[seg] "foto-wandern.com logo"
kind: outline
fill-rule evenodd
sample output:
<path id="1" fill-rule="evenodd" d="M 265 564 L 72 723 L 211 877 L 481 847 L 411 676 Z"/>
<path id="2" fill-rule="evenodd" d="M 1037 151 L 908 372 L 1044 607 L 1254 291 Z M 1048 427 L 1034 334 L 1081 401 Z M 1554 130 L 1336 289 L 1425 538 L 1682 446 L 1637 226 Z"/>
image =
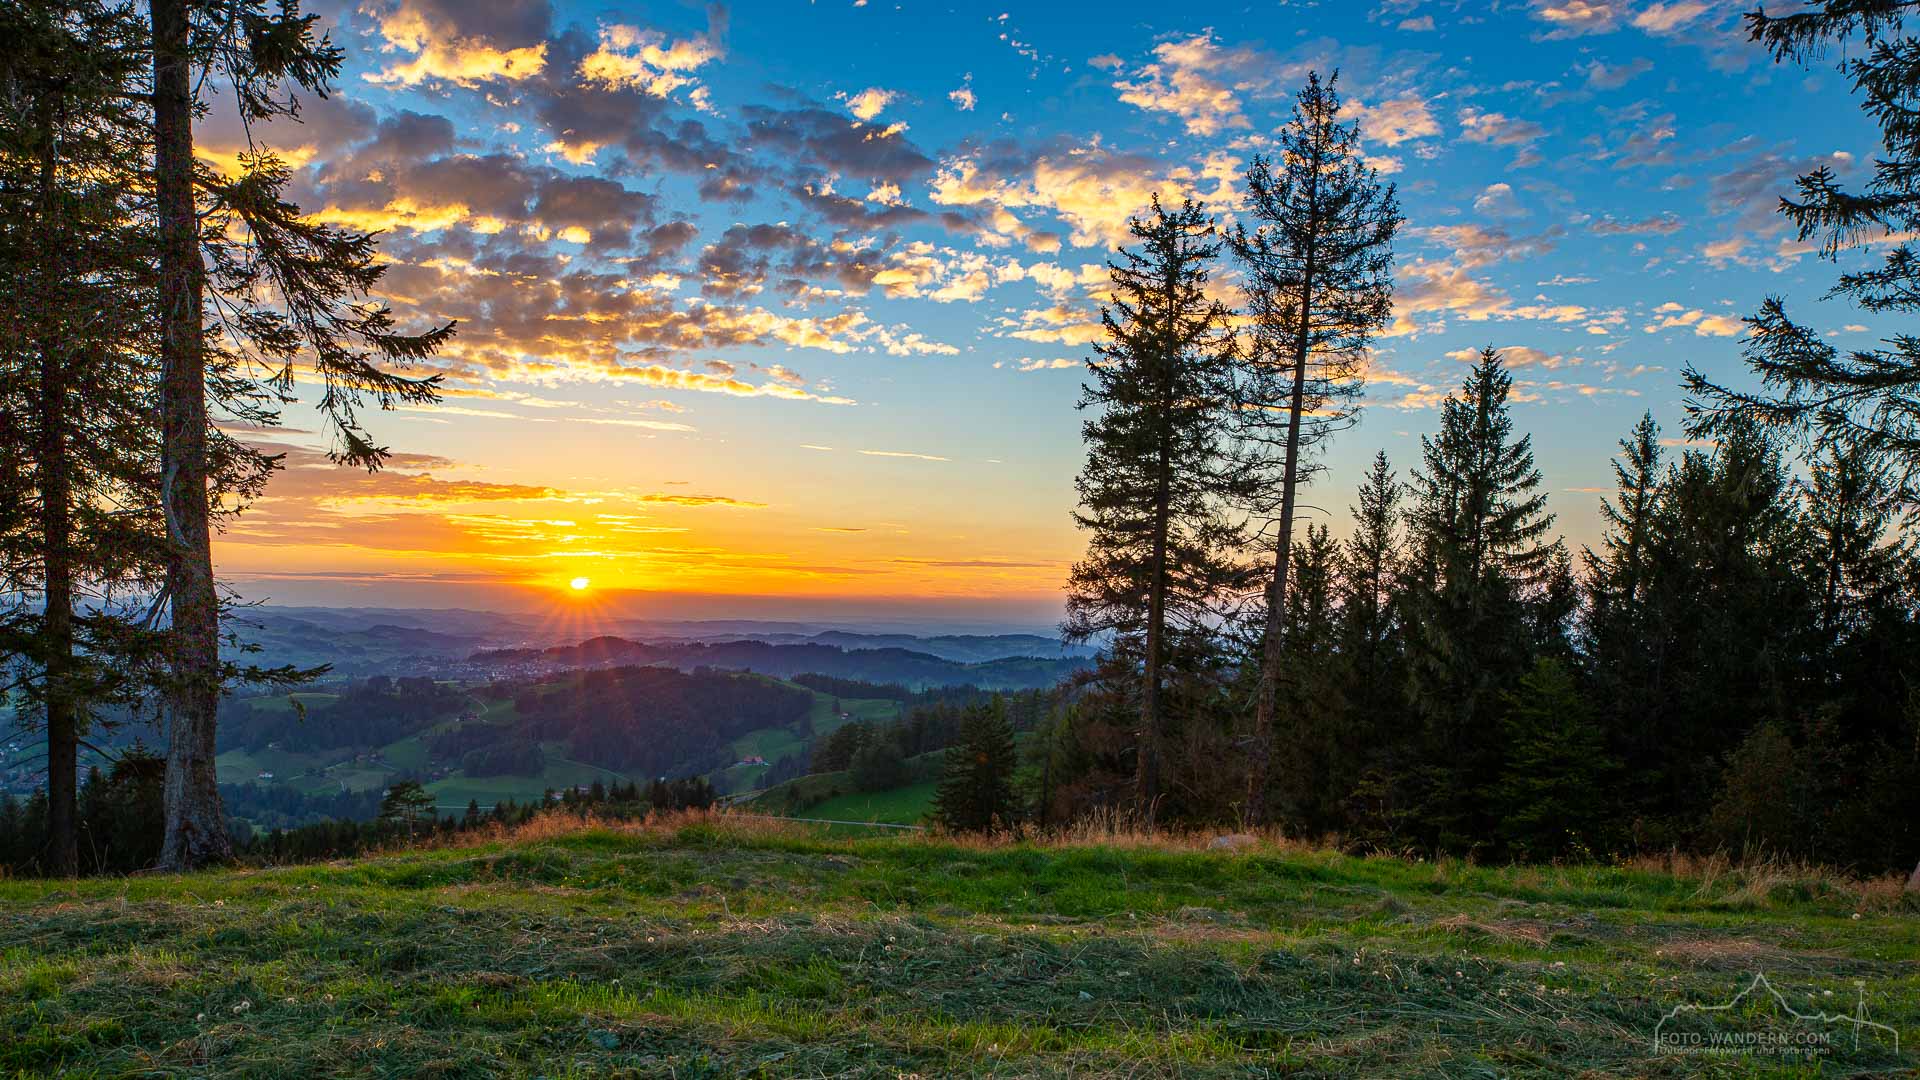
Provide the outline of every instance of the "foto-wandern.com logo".
<path id="1" fill-rule="evenodd" d="M 1682 1003 L 1667 1011 L 1653 1032 L 1653 1051 L 1660 1054 L 1742 1055 L 1808 1058 L 1875 1050 L 1899 1055 L 1900 1038 L 1897 1029 L 1868 1018 L 1864 983 L 1856 980 L 1854 998 L 1848 1011 L 1835 1011 L 1844 1001 L 1828 989 L 1797 1006 L 1761 972 L 1728 1000 L 1719 1004 Z"/>

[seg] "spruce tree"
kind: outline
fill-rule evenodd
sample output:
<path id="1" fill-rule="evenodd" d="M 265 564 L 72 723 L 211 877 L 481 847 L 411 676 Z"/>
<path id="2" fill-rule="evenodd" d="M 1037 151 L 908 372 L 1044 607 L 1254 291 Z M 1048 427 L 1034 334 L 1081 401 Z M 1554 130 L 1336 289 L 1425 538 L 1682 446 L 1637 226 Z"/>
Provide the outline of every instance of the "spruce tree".
<path id="1" fill-rule="evenodd" d="M 1397 598 L 1401 587 L 1401 538 L 1403 486 L 1397 481 L 1385 452 L 1377 452 L 1372 465 L 1357 492 L 1358 504 L 1350 509 L 1354 529 L 1339 554 L 1340 615 L 1342 626 L 1342 650 L 1349 659 L 1352 688 L 1347 696 L 1361 722 L 1376 729 L 1400 698 L 1396 669 L 1399 653 L 1400 621 Z"/>
<path id="2" fill-rule="evenodd" d="M 1342 649 L 1337 587 L 1337 563 L 1340 550 L 1326 525 L 1308 527 L 1291 560 L 1296 586 L 1288 591 L 1280 688 L 1280 746 L 1275 756 L 1282 766 L 1271 779 L 1270 792 L 1277 797 L 1277 815 L 1297 829 L 1317 834 L 1337 829 L 1339 806 L 1358 778 L 1360 758 L 1365 748 L 1356 742 L 1349 714 L 1347 671 L 1353 658 Z"/>
<path id="3" fill-rule="evenodd" d="M 1589 857 L 1607 851 L 1611 787 L 1619 764 L 1608 755 L 1603 727 L 1565 660 L 1542 657 L 1504 697 L 1504 766 L 1492 793 L 1499 810 L 1498 834 L 1512 855 L 1523 860 L 1541 861 L 1566 855 Z"/>
<path id="4" fill-rule="evenodd" d="M 1260 677 L 1250 749 L 1245 816 L 1256 824 L 1265 820 L 1267 783 L 1284 651 L 1282 641 L 1299 489 L 1318 469 L 1307 459 L 1329 435 L 1352 421 L 1371 339 L 1391 318 L 1392 242 L 1401 220 L 1393 185 L 1383 185 L 1360 151 L 1358 122 L 1342 124 L 1336 75 L 1324 84 L 1311 72 L 1271 158 L 1255 155 L 1247 177 L 1247 200 L 1255 228 L 1237 227 L 1230 244 L 1246 268 L 1246 288 L 1253 332 L 1240 386 L 1240 435 L 1258 480 L 1251 506 L 1275 528 L 1260 657 Z"/>
<path id="5" fill-rule="evenodd" d="M 932 816 L 944 827 L 955 832 L 982 832 L 1012 824 L 1017 811 L 1012 782 L 1017 760 L 1014 737 L 1003 698 L 996 696 L 991 706 L 970 708 L 963 723 L 959 742 L 946 752 L 943 774 L 936 793 Z"/>
<path id="6" fill-rule="evenodd" d="M 1912 559 L 1917 540 L 1902 526 L 1903 506 L 1893 465 L 1885 453 L 1863 444 L 1844 446 L 1833 444 L 1816 453 L 1799 484 L 1812 541 L 1810 574 L 1819 592 L 1819 622 L 1823 648 L 1830 649 L 1868 624 L 1887 599 L 1904 585 L 1902 572 Z"/>
<path id="7" fill-rule="evenodd" d="M 1413 474 L 1409 530 L 1417 561 L 1408 595 L 1410 697 L 1424 723 L 1423 772 L 1417 783 L 1431 835 L 1442 847 L 1469 845 L 1489 834 L 1482 793 L 1498 768 L 1498 697 L 1532 664 L 1525 603 L 1543 580 L 1555 550 L 1542 540 L 1552 525 L 1528 436 L 1516 436 L 1507 401 L 1513 382 L 1497 352 L 1488 347 L 1460 389 L 1442 404 L 1439 433 L 1423 439 L 1423 468 Z"/>
<path id="8" fill-rule="evenodd" d="M 1220 250 L 1212 219 L 1192 200 L 1170 213 L 1154 198 L 1149 216 L 1129 223 L 1137 248 L 1122 250 L 1110 269 L 1113 292 L 1102 313 L 1107 338 L 1097 349 L 1079 407 L 1098 411 L 1082 428 L 1089 455 L 1076 484 L 1081 504 L 1074 520 L 1089 533 L 1087 555 L 1071 569 L 1066 635 L 1073 640 L 1106 635 L 1119 666 L 1136 672 L 1135 799 L 1142 817 L 1151 824 L 1160 794 L 1169 660 L 1187 646 L 1214 635 L 1221 599 L 1242 580 L 1233 556 L 1240 532 L 1224 513 L 1223 500 L 1244 493 L 1228 455 L 1233 349 L 1226 308 L 1205 293 L 1212 264 Z"/>
<path id="9" fill-rule="evenodd" d="M 152 330 L 151 245 L 144 230 L 145 117 L 138 104 L 140 21 L 134 11 L 89 0 L 52 0 L 0 7 L 0 38 L 10 43 L 0 61 L 0 259 L 11 285 L 0 298 L 0 453 L 9 463 L 8 513 L 0 522 L 0 589 L 15 598 L 37 597 L 39 610 L 21 602 L 0 615 L 0 656 L 19 668 L 25 719 L 38 721 L 46 735 L 49 813 L 45 869 L 58 877 L 79 871 L 77 771 L 80 742 L 108 707 L 135 703 L 155 636 L 145 633 L 134 609 L 135 594 L 153 587 L 164 551 L 154 507 L 158 436 L 150 411 Z"/>
<path id="10" fill-rule="evenodd" d="M 1754 725 L 1769 718 L 1788 723 L 1817 690 L 1803 661 L 1814 647 L 1817 623 L 1816 588 L 1801 572 L 1806 533 L 1778 436 L 1751 422 L 1734 425 L 1711 450 L 1688 450 L 1665 476 L 1655 505 L 1644 614 L 1637 623 L 1640 654 L 1633 662 L 1646 681 L 1643 689 L 1629 688 L 1630 699 L 1652 703 L 1643 721 L 1625 729 L 1633 744 L 1628 757 L 1644 817 L 1680 837 L 1696 826 L 1717 781 L 1721 761 Z"/>
<path id="11" fill-rule="evenodd" d="M 1807 64 L 1832 54 L 1863 100 L 1861 107 L 1878 125 L 1883 143 L 1869 179 L 1855 191 L 1824 165 L 1798 178 L 1796 197 L 1782 197 L 1778 208 L 1802 242 L 1817 242 L 1819 255 L 1837 262 L 1843 253 L 1895 240 L 1873 266 L 1840 274 L 1824 299 L 1842 299 L 1870 313 L 1900 315 L 1920 311 L 1920 258 L 1910 237 L 1920 230 L 1920 127 L 1912 104 L 1920 89 L 1920 38 L 1909 29 L 1910 3 L 1815 0 L 1789 15 L 1750 12 L 1744 16 L 1750 39 L 1764 46 L 1777 63 Z M 1886 454 L 1910 500 L 1920 493 L 1920 338 L 1908 332 L 1889 332 L 1879 347 L 1843 350 L 1788 314 L 1785 299 L 1770 296 L 1750 318 L 1745 355 L 1762 388 L 1755 392 L 1718 383 L 1689 365 L 1684 375 L 1692 432 L 1717 438 L 1738 422 L 1763 423 L 1823 445 L 1862 446 Z"/>

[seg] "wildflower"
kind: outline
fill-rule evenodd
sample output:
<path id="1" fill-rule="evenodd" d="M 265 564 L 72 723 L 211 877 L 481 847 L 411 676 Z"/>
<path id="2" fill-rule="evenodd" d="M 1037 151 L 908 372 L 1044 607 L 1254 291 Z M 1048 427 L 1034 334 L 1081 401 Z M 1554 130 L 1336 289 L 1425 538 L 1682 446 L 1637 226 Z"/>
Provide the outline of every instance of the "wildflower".
<path id="1" fill-rule="evenodd" d="M 242 1000 L 232 1007 L 232 1012 L 236 1014 L 241 1014 L 250 1010 L 251 1006 L 250 1001 Z"/>

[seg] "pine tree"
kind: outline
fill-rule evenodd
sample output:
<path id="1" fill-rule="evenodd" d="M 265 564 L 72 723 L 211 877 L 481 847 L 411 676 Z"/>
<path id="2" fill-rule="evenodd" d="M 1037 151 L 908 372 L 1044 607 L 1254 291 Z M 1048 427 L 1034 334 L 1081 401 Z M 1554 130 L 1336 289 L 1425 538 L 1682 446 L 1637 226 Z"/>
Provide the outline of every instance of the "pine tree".
<path id="1" fill-rule="evenodd" d="M 1225 307 L 1205 295 L 1210 268 L 1220 249 L 1211 219 L 1191 199 L 1170 214 L 1154 199 L 1149 217 L 1129 223 L 1139 248 L 1119 252 L 1121 261 L 1110 266 L 1113 294 L 1102 314 L 1108 340 L 1099 345 L 1079 407 L 1100 410 L 1083 428 L 1089 455 L 1076 484 L 1081 499 L 1075 522 L 1090 533 L 1087 554 L 1071 571 L 1066 635 L 1074 640 L 1109 634 L 1113 656 L 1138 674 L 1135 798 L 1143 818 L 1151 823 L 1161 792 L 1161 760 L 1166 729 L 1167 664 L 1183 642 L 1212 636 L 1221 597 L 1241 580 L 1232 555 L 1240 534 L 1223 513 L 1222 500 L 1243 493 L 1226 451 L 1231 411 L 1232 344 Z"/>
<path id="2" fill-rule="evenodd" d="M 1838 65 L 1864 99 L 1861 108 L 1878 124 L 1883 142 L 1870 179 L 1861 190 L 1848 190 L 1826 165 L 1799 177 L 1797 197 L 1782 197 L 1778 208 L 1802 242 L 1818 241 L 1821 256 L 1837 261 L 1841 253 L 1897 239 L 1873 267 L 1841 274 L 1825 298 L 1843 298 L 1868 312 L 1902 314 L 1920 311 L 1920 258 L 1910 237 L 1920 230 L 1920 124 L 1914 123 L 1913 100 L 1920 91 L 1920 38 L 1908 31 L 1909 3 L 1815 0 L 1787 16 L 1755 11 L 1744 15 L 1750 39 L 1763 45 L 1778 63 L 1804 64 L 1837 52 Z M 1690 365 L 1684 374 L 1692 432 L 1716 438 L 1737 422 L 1757 423 L 1811 439 L 1817 445 L 1861 446 L 1887 456 L 1910 499 L 1920 494 L 1920 339 L 1908 333 L 1890 333 L 1881 347 L 1843 351 L 1788 315 L 1784 299 L 1769 296 L 1749 322 L 1746 359 L 1763 386 L 1757 393 L 1716 383 Z"/>
<path id="3" fill-rule="evenodd" d="M 1467 845 L 1490 834 L 1480 793 L 1498 768 L 1498 698 L 1531 664 L 1525 602 L 1551 564 L 1554 548 L 1541 541 L 1552 525 L 1528 436 L 1515 437 L 1507 402 L 1512 382 L 1497 351 L 1487 348 L 1457 394 L 1443 403 L 1438 434 L 1423 438 L 1423 469 L 1413 474 L 1409 526 L 1417 562 L 1408 594 L 1410 689 L 1412 704 L 1424 721 L 1424 775 L 1421 780 L 1426 823 L 1441 846 Z"/>
<path id="4" fill-rule="evenodd" d="M 416 780 L 401 780 L 390 786 L 383 797 L 380 809 L 379 820 L 391 826 L 404 828 L 409 839 L 414 836 L 416 828 L 423 823 L 431 824 L 435 809 L 434 797 Z"/>
<path id="5" fill-rule="evenodd" d="M 386 456 L 357 421 L 357 410 L 368 396 L 380 407 L 436 400 L 437 376 L 416 379 L 392 373 L 390 364 L 423 361 L 446 343 L 451 324 L 416 334 L 400 333 L 387 307 L 366 300 L 382 274 L 373 236 L 315 224 L 281 196 L 292 175 L 269 150 L 242 155 L 240 177 L 214 177 L 193 158 L 193 127 L 208 74 L 227 87 L 246 122 L 299 116 L 290 86 L 324 95 L 344 56 L 327 38 L 314 36 L 315 15 L 301 13 L 296 0 L 238 0 L 218 6 L 185 0 L 151 2 L 155 194 L 158 211 L 163 497 L 171 553 L 166 586 L 172 629 L 166 838 L 160 865 L 180 870 L 230 858 L 214 765 L 218 699 L 227 680 L 256 674 L 223 663 L 219 654 L 221 606 L 211 556 L 215 487 L 257 492 L 269 463 L 210 430 L 210 402 L 248 421 L 276 421 L 271 405 L 293 387 L 295 359 L 308 358 L 317 373 L 335 461 L 374 469 Z M 208 334 L 208 293 L 220 298 L 213 308 L 217 337 Z"/>
<path id="6" fill-rule="evenodd" d="M 935 796 L 933 815 L 942 826 L 955 832 L 981 832 L 1011 824 L 1017 811 L 1012 782 L 1017 761 L 1015 742 L 1004 699 L 997 695 L 990 706 L 970 708 L 964 721 L 959 742 L 947 751 L 944 771 Z"/>
<path id="7" fill-rule="evenodd" d="M 1336 75 L 1325 83 L 1310 73 L 1272 159 L 1256 155 L 1248 172 L 1247 197 L 1255 229 L 1237 228 L 1229 241 L 1247 270 L 1247 290 L 1254 342 L 1240 387 L 1240 432 L 1260 480 L 1252 505 L 1276 527 L 1266 605 L 1254 730 L 1250 743 L 1246 816 L 1256 824 L 1266 819 L 1265 798 L 1284 650 L 1282 644 L 1298 491 L 1318 469 L 1307 459 L 1330 434 L 1352 422 L 1370 341 L 1391 317 L 1392 242 L 1401 220 L 1393 185 L 1383 185 L 1360 151 L 1358 123 L 1342 124 Z"/>

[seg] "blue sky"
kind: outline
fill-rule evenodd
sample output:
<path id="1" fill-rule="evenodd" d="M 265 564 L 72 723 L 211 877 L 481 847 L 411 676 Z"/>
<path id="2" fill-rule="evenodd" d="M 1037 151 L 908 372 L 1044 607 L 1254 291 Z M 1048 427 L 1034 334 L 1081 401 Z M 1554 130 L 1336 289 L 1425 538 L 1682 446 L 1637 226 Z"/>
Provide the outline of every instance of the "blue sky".
<path id="1" fill-rule="evenodd" d="M 1821 163 L 1857 178 L 1877 142 L 1837 72 L 1776 67 L 1738 31 L 1739 7 L 1698 2 L 1628 3 L 954 6 L 839 2 L 719 6 L 369 0 L 320 10 L 349 59 L 337 95 L 305 104 L 306 124 L 254 131 L 298 166 L 297 200 L 324 219 L 384 231 L 388 298 L 409 320 L 460 319 L 443 407 L 379 417 L 375 430 L 402 455 L 376 479 L 323 468 L 299 409 L 274 443 L 291 449 L 290 470 L 222 543 L 221 560 L 247 592 L 283 600 L 484 606 L 579 577 L 639 605 L 678 596 L 677 613 L 735 614 L 806 605 L 846 597 L 979 614 L 1046 616 L 1082 543 L 1068 518 L 1081 452 L 1074 404 L 1098 319 L 1106 256 L 1150 193 L 1196 196 L 1232 222 L 1247 161 L 1268 146 L 1306 72 L 1335 70 L 1372 162 L 1401 188 L 1395 325 L 1378 346 L 1362 423 L 1331 447 L 1331 468 L 1309 499 L 1341 530 L 1359 468 L 1381 447 L 1404 472 L 1479 346 L 1509 350 L 1520 425 L 1533 433 L 1564 536 L 1590 543 L 1615 441 L 1647 409 L 1680 440 L 1678 373 L 1687 364 L 1737 378 L 1741 316 L 1775 292 L 1840 340 L 1870 341 L 1859 313 L 1818 300 L 1835 270 L 1793 242 L 1772 209 L 1795 175 Z M 199 134 L 210 160 L 239 149 L 238 129 L 217 110 Z"/>

